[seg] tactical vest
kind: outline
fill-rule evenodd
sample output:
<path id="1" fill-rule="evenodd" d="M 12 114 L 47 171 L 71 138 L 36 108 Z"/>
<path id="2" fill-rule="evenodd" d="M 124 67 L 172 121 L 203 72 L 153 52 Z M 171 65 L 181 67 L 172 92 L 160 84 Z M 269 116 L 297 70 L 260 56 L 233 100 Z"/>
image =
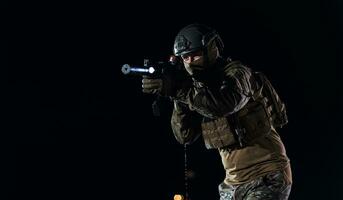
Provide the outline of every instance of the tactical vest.
<path id="1" fill-rule="evenodd" d="M 223 117 L 215 119 L 205 119 L 201 124 L 204 141 L 207 149 L 220 148 L 242 148 L 253 143 L 257 139 L 266 135 L 269 134 L 272 129 L 282 127 L 288 123 L 285 105 L 281 100 L 275 89 L 265 75 L 260 72 L 256 72 L 252 74 L 257 85 L 257 89 L 251 97 L 248 103 L 239 111 L 227 117 Z"/>

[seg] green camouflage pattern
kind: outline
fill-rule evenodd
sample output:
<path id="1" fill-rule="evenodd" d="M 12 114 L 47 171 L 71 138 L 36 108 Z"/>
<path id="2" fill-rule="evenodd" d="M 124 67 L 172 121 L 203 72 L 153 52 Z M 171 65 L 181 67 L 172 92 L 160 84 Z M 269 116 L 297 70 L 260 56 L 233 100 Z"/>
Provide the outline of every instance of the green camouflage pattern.
<path id="1" fill-rule="evenodd" d="M 228 185 L 222 182 L 219 186 L 219 190 L 220 200 L 287 200 L 289 196 L 291 189 L 291 183 L 286 175 L 281 171 L 276 171 L 278 172 L 273 172 L 261 177 L 247 183 L 236 185 Z"/>

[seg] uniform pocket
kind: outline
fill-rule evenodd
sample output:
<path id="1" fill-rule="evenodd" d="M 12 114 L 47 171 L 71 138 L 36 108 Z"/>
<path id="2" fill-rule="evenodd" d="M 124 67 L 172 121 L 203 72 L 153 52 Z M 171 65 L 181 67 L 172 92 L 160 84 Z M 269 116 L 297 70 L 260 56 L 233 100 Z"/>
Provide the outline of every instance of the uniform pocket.
<path id="1" fill-rule="evenodd" d="M 202 130 L 202 134 L 204 139 L 205 145 L 208 149 L 219 148 L 235 144 L 236 142 L 235 138 L 234 137 L 229 124 L 226 118 L 222 117 L 208 122 L 204 122 L 201 124 Z"/>
<path id="2" fill-rule="evenodd" d="M 242 127 L 244 127 L 246 132 L 246 138 L 245 138 L 248 143 L 251 143 L 262 136 L 267 135 L 271 130 L 271 125 L 269 117 L 263 105 L 259 104 L 260 105 L 255 105 L 248 108 L 248 112 L 244 113 L 243 116 L 240 112 L 239 114 L 240 118 L 239 119 Z"/>

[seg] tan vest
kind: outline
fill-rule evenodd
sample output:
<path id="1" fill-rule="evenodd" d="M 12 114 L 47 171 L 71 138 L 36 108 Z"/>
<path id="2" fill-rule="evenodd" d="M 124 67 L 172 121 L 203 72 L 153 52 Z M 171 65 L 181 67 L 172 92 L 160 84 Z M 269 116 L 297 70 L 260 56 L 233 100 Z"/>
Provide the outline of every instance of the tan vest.
<path id="1" fill-rule="evenodd" d="M 287 118 L 285 106 L 272 86 L 266 77 L 262 75 L 261 79 L 263 83 L 254 94 L 246 105 L 233 116 L 229 117 L 223 117 L 206 121 L 201 124 L 205 146 L 209 149 L 218 148 L 226 174 L 224 182 L 227 184 L 241 184 L 253 180 L 270 172 L 279 170 L 283 172 L 288 179 L 288 182 L 292 182 L 291 170 L 288 157 L 287 157 L 285 148 L 280 137 L 274 128 L 281 127 L 287 123 Z"/>
<path id="2" fill-rule="evenodd" d="M 270 133 L 271 129 L 275 127 L 281 127 L 287 123 L 287 118 L 285 106 L 272 86 L 267 78 L 261 73 L 255 73 L 257 84 L 256 88 L 258 88 L 252 96 L 248 103 L 240 110 L 232 115 L 227 117 L 223 117 L 202 122 L 202 134 L 204 139 L 205 145 L 208 149 L 219 148 L 242 148 L 249 144 L 253 144 L 255 140 Z"/>

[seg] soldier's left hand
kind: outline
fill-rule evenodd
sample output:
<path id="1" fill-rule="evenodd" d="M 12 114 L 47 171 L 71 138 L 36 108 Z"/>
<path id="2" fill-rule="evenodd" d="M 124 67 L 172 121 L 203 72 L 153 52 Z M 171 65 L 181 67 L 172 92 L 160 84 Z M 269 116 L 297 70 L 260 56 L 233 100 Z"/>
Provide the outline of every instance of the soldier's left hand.
<path id="1" fill-rule="evenodd" d="M 160 78 L 152 78 L 147 76 L 143 76 L 142 83 L 142 91 L 143 93 L 154 94 L 161 94 L 163 89 L 163 80 Z"/>

